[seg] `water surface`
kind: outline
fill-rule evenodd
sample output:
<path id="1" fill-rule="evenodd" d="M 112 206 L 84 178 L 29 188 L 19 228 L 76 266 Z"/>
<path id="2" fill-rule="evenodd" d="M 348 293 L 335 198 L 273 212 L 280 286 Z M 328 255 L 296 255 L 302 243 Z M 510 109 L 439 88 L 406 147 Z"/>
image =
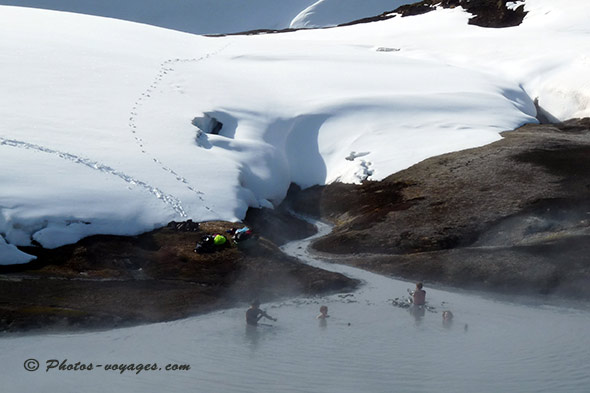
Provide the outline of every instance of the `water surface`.
<path id="1" fill-rule="evenodd" d="M 490 296 L 453 292 L 426 287 L 428 303 L 435 308 L 421 316 L 391 305 L 391 299 L 406 295 L 412 283 L 391 279 L 354 268 L 317 261 L 305 248 L 312 239 L 287 244 L 283 249 L 313 265 L 341 272 L 365 282 L 359 291 L 312 298 L 300 298 L 261 306 L 279 322 L 268 322 L 273 326 L 245 327 L 245 308 L 232 309 L 178 321 L 93 333 L 24 336 L 0 338 L 3 392 L 190 392 L 414 392 L 588 392 L 590 384 L 590 313 L 584 310 L 537 304 L 521 304 L 498 300 Z M 110 371 L 97 367 L 90 371 L 44 371 L 47 359 L 97 364 L 126 363 L 188 364 L 190 371 L 143 371 L 139 373 Z M 22 364 L 29 358 L 38 359 L 42 368 L 35 372 L 26 371 Z M 315 318 L 322 303 L 329 307 L 330 318 L 323 324 Z M 456 317 L 450 326 L 443 326 L 441 311 L 451 309 Z M 329 231 L 328 227 L 320 224 L 320 236 Z"/>

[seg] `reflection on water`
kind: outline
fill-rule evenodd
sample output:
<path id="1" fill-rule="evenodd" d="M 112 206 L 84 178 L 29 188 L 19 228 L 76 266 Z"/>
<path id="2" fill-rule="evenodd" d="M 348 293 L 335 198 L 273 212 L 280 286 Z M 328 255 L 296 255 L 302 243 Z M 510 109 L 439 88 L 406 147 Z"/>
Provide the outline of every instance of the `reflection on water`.
<path id="1" fill-rule="evenodd" d="M 383 277 L 348 267 L 322 263 L 311 258 L 300 244 L 288 244 L 284 250 L 308 260 L 310 264 L 320 265 L 362 279 L 366 284 L 355 293 L 296 299 L 264 305 L 278 321 L 256 327 L 247 327 L 244 322 L 247 306 L 178 321 L 96 333 L 5 338 L 1 340 L 0 364 L 3 368 L 3 392 L 33 391 L 134 392 L 318 392 L 352 393 L 365 392 L 519 392 L 587 392 L 590 385 L 590 374 L 587 367 L 590 361 L 590 314 L 579 310 L 546 306 L 523 306 L 472 294 L 460 294 L 427 287 L 427 307 L 413 309 L 394 307 L 391 299 L 404 295 L 413 284 Z M 39 359 L 67 358 L 71 361 L 116 362 L 147 362 L 191 364 L 190 372 L 128 374 L 82 373 L 33 373 L 22 370 L 22 361 L 32 357 Z M 320 305 L 328 305 L 330 317 L 322 320 L 317 318 Z M 454 318 L 445 322 L 441 316 L 444 310 L 452 310 Z"/>
<path id="2" fill-rule="evenodd" d="M 254 351 L 257 347 L 259 342 L 260 337 L 260 333 L 258 328 L 259 327 L 246 324 L 245 327 L 245 335 L 247 343 L 251 346 Z"/>
<path id="3" fill-rule="evenodd" d="M 411 315 L 414 317 L 416 325 L 420 324 L 422 322 L 422 318 L 425 316 L 426 310 L 424 307 L 420 306 L 416 306 L 414 305 L 408 309 Z"/>

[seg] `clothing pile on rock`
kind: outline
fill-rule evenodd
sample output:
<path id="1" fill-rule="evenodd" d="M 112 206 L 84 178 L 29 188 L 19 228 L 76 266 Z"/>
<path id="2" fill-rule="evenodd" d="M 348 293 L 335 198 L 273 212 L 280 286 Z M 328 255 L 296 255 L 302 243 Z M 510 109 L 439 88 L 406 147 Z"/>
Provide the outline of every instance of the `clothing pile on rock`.
<path id="1" fill-rule="evenodd" d="M 190 232 L 194 232 L 199 231 L 199 223 L 194 222 L 190 219 L 184 222 L 178 222 L 172 221 L 168 224 L 168 228 L 172 229 L 176 231 Z"/>
<path id="2" fill-rule="evenodd" d="M 253 237 L 253 233 L 251 229 L 247 227 L 244 227 L 239 229 L 234 228 L 229 232 L 233 232 L 232 235 L 232 239 L 237 243 L 239 243 L 247 240 Z"/>
<path id="3" fill-rule="evenodd" d="M 208 253 L 215 252 L 230 246 L 228 239 L 224 235 L 218 234 L 211 235 L 206 235 L 202 236 L 199 242 L 197 242 L 194 252 L 202 254 L 203 253 Z"/>

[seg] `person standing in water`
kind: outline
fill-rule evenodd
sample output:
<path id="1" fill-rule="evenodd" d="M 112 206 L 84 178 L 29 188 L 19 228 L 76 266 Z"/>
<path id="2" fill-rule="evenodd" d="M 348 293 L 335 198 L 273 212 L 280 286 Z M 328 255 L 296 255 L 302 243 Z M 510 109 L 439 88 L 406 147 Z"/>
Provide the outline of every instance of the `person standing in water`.
<path id="1" fill-rule="evenodd" d="M 257 299 L 251 303 L 251 307 L 246 311 L 246 323 L 250 326 L 257 326 L 259 320 L 263 317 L 269 319 L 273 321 L 277 321 L 277 319 L 270 316 L 265 312 L 259 309 L 260 303 Z"/>
<path id="2" fill-rule="evenodd" d="M 423 288 L 423 284 L 419 281 L 416 285 L 416 289 L 414 290 L 412 295 L 413 299 L 413 304 L 419 306 L 425 305 L 425 301 L 426 291 L 421 288 Z"/>
<path id="3" fill-rule="evenodd" d="M 324 305 L 323 304 L 320 308 L 320 314 L 316 317 L 319 321 L 319 326 L 323 328 L 327 327 L 327 318 L 329 318 L 328 311 L 328 307 Z"/>

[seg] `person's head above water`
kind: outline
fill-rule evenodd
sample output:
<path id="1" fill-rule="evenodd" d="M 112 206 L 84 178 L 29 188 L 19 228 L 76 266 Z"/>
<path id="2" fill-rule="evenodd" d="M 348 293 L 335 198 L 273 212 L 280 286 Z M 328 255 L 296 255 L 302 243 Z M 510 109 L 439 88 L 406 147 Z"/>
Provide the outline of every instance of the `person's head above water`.
<path id="1" fill-rule="evenodd" d="M 329 317 L 328 314 L 328 307 L 324 305 L 323 304 L 320 308 L 320 314 L 316 317 L 319 319 L 324 319 Z"/>
<path id="2" fill-rule="evenodd" d="M 443 311 L 442 316 L 443 320 L 447 320 L 447 321 L 452 319 L 453 317 L 453 315 L 451 311 Z"/>
<path id="3" fill-rule="evenodd" d="M 417 289 L 421 289 L 423 288 L 423 284 L 422 282 L 418 282 L 417 284 L 416 282 L 416 287 Z"/>
<path id="4" fill-rule="evenodd" d="M 252 307 L 257 308 L 259 307 L 261 303 L 260 302 L 257 298 L 256 300 L 252 301 L 251 304 Z"/>

